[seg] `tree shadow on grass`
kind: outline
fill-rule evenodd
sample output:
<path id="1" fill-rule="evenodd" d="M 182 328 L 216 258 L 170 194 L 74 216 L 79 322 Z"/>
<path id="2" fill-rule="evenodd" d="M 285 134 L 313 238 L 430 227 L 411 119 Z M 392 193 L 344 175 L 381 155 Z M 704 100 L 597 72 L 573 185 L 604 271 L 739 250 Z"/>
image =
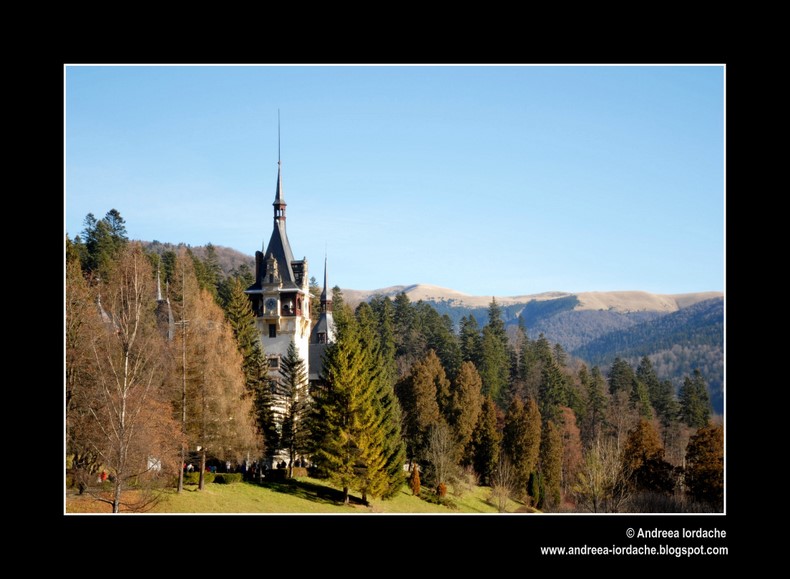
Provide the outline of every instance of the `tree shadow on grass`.
<path id="1" fill-rule="evenodd" d="M 288 479 L 284 481 L 276 481 L 262 482 L 261 486 L 275 492 L 287 494 L 316 503 L 323 504 L 337 505 L 339 506 L 343 504 L 343 492 L 329 487 L 305 481 L 301 481 L 293 479 Z M 349 494 L 349 506 L 365 506 L 361 499 Z"/>

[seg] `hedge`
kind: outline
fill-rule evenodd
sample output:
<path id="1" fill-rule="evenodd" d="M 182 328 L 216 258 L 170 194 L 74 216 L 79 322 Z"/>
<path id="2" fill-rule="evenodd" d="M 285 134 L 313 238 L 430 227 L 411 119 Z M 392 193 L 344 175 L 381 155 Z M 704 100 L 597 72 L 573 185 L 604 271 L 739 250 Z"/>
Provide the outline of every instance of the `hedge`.
<path id="1" fill-rule="evenodd" d="M 231 484 L 241 482 L 243 477 L 242 473 L 218 473 L 215 477 L 214 482 L 220 484 Z"/>

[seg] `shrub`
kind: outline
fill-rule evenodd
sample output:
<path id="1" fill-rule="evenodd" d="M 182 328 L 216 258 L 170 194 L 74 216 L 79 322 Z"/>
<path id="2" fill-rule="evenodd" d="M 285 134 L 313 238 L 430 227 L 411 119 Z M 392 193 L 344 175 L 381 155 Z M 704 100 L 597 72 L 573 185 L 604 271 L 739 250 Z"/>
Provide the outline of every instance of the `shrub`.
<path id="1" fill-rule="evenodd" d="M 218 484 L 232 484 L 237 483 L 242 481 L 242 473 L 222 473 L 215 475 L 214 482 Z"/>
<path id="2" fill-rule="evenodd" d="M 293 470 L 293 476 L 294 478 L 299 477 L 307 477 L 308 475 L 308 469 L 304 467 L 294 467 Z"/>
<path id="3" fill-rule="evenodd" d="M 409 486 L 414 496 L 419 496 L 421 484 L 420 483 L 419 469 L 418 469 L 417 465 L 413 465 L 411 474 L 409 478 Z"/>
<path id="4" fill-rule="evenodd" d="M 440 483 L 437 487 L 437 495 L 441 498 L 445 497 L 447 493 L 447 488 L 445 484 L 446 483 Z"/>
<path id="5" fill-rule="evenodd" d="M 189 472 L 184 474 L 184 484 L 199 484 L 200 472 Z M 204 481 L 206 484 L 214 482 L 215 478 L 218 475 L 208 472 L 204 472 Z"/>

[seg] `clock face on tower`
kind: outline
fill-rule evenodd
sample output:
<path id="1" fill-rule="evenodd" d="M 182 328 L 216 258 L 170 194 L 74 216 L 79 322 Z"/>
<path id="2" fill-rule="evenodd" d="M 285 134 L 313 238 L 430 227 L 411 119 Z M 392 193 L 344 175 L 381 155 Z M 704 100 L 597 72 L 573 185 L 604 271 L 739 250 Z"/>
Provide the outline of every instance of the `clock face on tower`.
<path id="1" fill-rule="evenodd" d="M 266 310 L 271 313 L 274 313 L 276 310 L 277 302 L 275 298 L 268 298 L 265 303 Z"/>

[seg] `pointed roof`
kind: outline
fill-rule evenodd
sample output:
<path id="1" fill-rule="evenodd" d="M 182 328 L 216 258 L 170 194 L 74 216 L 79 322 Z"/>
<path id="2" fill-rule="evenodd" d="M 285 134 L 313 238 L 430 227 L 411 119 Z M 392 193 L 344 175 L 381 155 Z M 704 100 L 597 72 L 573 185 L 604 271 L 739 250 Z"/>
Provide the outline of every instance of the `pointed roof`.
<path id="1" fill-rule="evenodd" d="M 325 254 L 324 274 L 323 287 L 322 292 L 320 296 L 320 303 L 322 307 L 326 305 L 327 301 L 327 257 Z"/>
<path id="2" fill-rule="evenodd" d="M 277 178 L 275 199 L 273 203 L 274 206 L 282 205 L 281 206 L 287 205 L 284 200 L 284 196 L 282 190 L 281 162 L 278 159 L 278 173 Z"/>

